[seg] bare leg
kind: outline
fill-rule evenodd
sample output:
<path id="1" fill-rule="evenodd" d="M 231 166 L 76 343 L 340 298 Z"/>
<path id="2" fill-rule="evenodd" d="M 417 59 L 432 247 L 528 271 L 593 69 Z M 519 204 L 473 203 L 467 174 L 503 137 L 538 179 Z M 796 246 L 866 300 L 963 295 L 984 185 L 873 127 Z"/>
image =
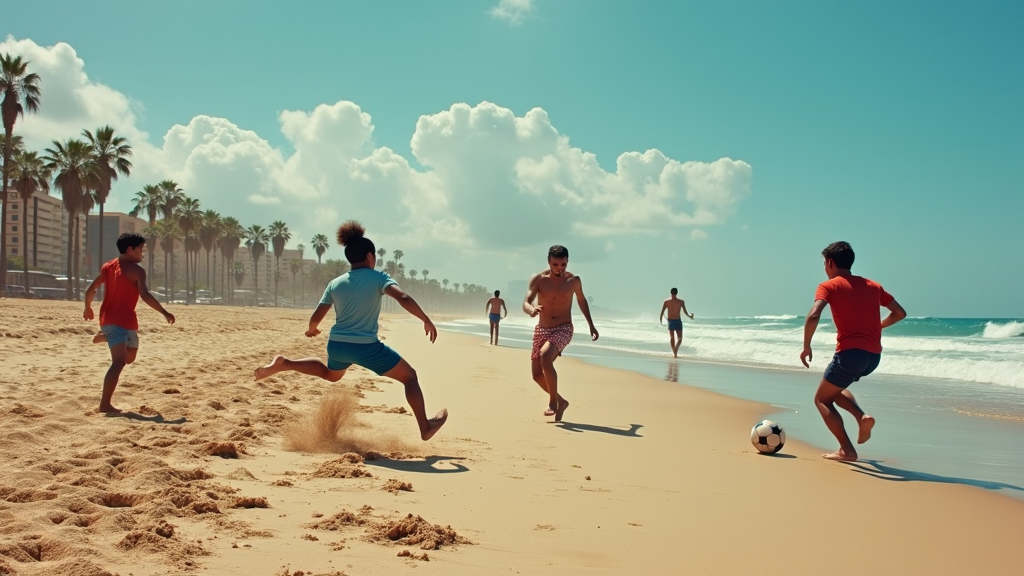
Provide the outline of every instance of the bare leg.
<path id="1" fill-rule="evenodd" d="M 495 345 L 495 340 L 496 325 L 495 325 L 494 321 L 490 322 L 490 335 L 489 344 Z"/>
<path id="2" fill-rule="evenodd" d="M 673 352 L 673 356 L 677 358 L 677 351 L 675 335 L 675 331 L 669 329 L 670 341 L 670 347 Z"/>
<path id="3" fill-rule="evenodd" d="M 138 348 L 132 348 L 128 347 L 126 351 L 125 363 L 126 365 L 134 363 L 137 357 L 138 352 Z"/>
<path id="4" fill-rule="evenodd" d="M 872 429 L 875 424 L 875 420 L 872 416 L 865 414 L 856 401 L 853 395 L 848 389 L 844 389 L 840 395 L 836 397 L 835 404 L 852 414 L 858 422 L 859 432 L 857 443 L 862 444 L 870 439 Z"/>
<path id="5" fill-rule="evenodd" d="M 104 413 L 119 413 L 122 412 L 111 404 L 112 396 L 117 386 L 120 374 L 126 364 L 127 348 L 126 343 L 119 343 L 110 348 L 111 356 L 111 364 L 104 378 L 103 386 L 100 405 L 98 411 Z"/>
<path id="6" fill-rule="evenodd" d="M 680 348 L 682 340 L 682 331 L 672 331 L 673 338 L 672 341 L 672 345 L 673 353 L 674 357 L 678 357 L 678 349 Z"/>
<path id="7" fill-rule="evenodd" d="M 403 358 L 395 367 L 382 375 L 401 382 L 405 387 L 406 398 L 415 417 L 421 433 L 421 438 L 425 441 L 433 437 L 446 421 L 448 416 L 447 409 L 442 409 L 433 418 L 427 419 L 423 394 L 418 382 L 417 372 Z"/>
<path id="8" fill-rule="evenodd" d="M 498 345 L 499 331 L 500 327 L 498 323 L 494 323 L 494 345 L 496 346 Z"/>
<path id="9" fill-rule="evenodd" d="M 840 449 L 833 453 L 824 454 L 823 457 L 827 459 L 845 461 L 856 461 L 859 457 L 844 427 L 842 418 L 835 406 L 836 398 L 842 396 L 843 389 L 830 383 L 822 378 L 814 399 L 816 406 L 826 425 L 840 443 Z"/>
<path id="10" fill-rule="evenodd" d="M 333 382 L 340 381 L 348 369 L 340 370 L 330 370 L 320 359 L 311 358 L 292 360 L 277 355 L 268 365 L 254 369 L 254 380 L 263 379 L 283 371 L 294 371 Z"/>
<path id="11" fill-rule="evenodd" d="M 545 392 L 549 391 L 543 368 L 542 359 L 539 358 L 532 361 L 532 377 Z M 544 416 L 551 416 L 556 414 L 557 410 L 556 408 L 550 408 L 544 412 Z M 559 395 L 557 404 L 567 406 L 570 404 L 564 398 Z"/>
<path id="12" fill-rule="evenodd" d="M 94 344 L 105 343 L 107 339 L 104 333 L 101 331 L 94 335 L 92 341 Z"/>

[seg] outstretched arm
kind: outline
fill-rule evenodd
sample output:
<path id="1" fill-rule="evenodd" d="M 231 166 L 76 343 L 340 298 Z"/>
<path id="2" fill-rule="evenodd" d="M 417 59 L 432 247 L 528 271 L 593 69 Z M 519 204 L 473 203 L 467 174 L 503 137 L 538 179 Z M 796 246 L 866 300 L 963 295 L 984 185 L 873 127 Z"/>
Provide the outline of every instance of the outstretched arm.
<path id="1" fill-rule="evenodd" d="M 163 315 L 166 321 L 170 324 L 175 324 L 175 318 L 172 314 L 165 310 L 158 300 L 152 295 L 148 288 L 145 270 L 140 267 L 136 266 L 134 271 L 129 272 L 130 276 L 134 278 L 141 298 L 146 304 Z"/>
<path id="2" fill-rule="evenodd" d="M 891 312 L 888 316 L 882 320 L 881 324 L 882 328 L 886 328 L 906 318 L 907 314 L 901 305 L 894 299 L 885 307 Z"/>
<path id="3" fill-rule="evenodd" d="M 102 272 L 90 285 L 87 290 L 85 296 L 83 318 L 86 320 L 93 320 L 94 316 L 91 306 L 94 298 L 99 286 L 104 283 Z"/>
<path id="4" fill-rule="evenodd" d="M 385 289 L 385 294 L 393 298 L 407 311 L 419 319 L 424 323 L 425 334 L 429 337 L 431 343 L 435 342 L 437 335 L 437 331 L 431 320 L 412 297 L 406 293 L 397 284 L 392 284 Z"/>
<path id="5" fill-rule="evenodd" d="M 809 363 L 812 359 L 811 340 L 819 322 L 821 313 L 828 302 L 819 299 L 815 301 L 805 320 L 803 350 L 800 355 L 800 359 L 804 366 L 809 368 Z"/>
<path id="6" fill-rule="evenodd" d="M 320 334 L 321 332 L 318 327 L 333 306 L 331 303 L 326 304 L 320 303 L 314 310 L 309 320 L 308 330 L 304 333 L 308 337 L 312 338 Z"/>
<path id="7" fill-rule="evenodd" d="M 592 336 L 592 341 L 596 341 L 599 337 L 599 333 L 593 323 L 588 303 L 582 289 L 582 283 L 578 275 L 575 279 L 575 292 L 578 304 L 581 312 L 584 316 L 588 324 L 591 336 Z"/>
<path id="8" fill-rule="evenodd" d="M 524 300 L 522 308 L 525 313 L 532 317 L 534 317 L 542 311 L 542 306 L 538 305 L 534 307 L 533 302 L 538 296 L 538 284 L 539 274 L 535 274 L 529 281 L 528 290 Z"/>

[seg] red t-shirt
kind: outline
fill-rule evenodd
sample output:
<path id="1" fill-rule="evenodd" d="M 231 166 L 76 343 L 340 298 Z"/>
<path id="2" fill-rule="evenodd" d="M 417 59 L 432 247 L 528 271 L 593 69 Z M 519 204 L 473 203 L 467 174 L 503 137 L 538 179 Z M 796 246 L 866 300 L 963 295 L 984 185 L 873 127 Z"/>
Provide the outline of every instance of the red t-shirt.
<path id="1" fill-rule="evenodd" d="M 101 272 L 104 282 L 104 296 L 100 309 L 100 326 L 113 325 L 129 330 L 138 330 L 138 322 L 135 309 L 140 296 L 137 284 L 124 276 L 119 258 L 116 258 L 102 265 Z"/>
<path id="2" fill-rule="evenodd" d="M 824 300 L 829 304 L 837 331 L 837 351 L 857 348 L 874 353 L 881 353 L 881 315 L 879 309 L 891 303 L 895 299 L 877 283 L 869 279 L 853 275 L 838 276 L 820 284 L 815 292 L 815 300 Z"/>

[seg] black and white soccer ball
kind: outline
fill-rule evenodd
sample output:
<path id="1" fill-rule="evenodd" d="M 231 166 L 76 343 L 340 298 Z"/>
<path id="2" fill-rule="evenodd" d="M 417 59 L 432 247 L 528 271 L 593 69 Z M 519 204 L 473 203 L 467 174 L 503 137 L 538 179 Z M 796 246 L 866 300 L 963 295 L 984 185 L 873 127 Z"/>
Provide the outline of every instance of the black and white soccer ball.
<path id="1" fill-rule="evenodd" d="M 784 431 L 780 425 L 773 421 L 769 420 L 762 420 L 755 425 L 751 431 L 751 441 L 754 447 L 760 452 L 766 454 L 773 454 L 779 452 L 785 444 L 786 436 Z"/>

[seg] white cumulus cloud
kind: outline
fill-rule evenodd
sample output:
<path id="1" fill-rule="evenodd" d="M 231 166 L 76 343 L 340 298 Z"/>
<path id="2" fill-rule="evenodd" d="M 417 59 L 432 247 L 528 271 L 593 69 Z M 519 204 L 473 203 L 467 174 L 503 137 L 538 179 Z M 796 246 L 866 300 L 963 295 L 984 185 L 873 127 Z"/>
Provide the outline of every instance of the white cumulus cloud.
<path id="1" fill-rule="evenodd" d="M 515 25 L 521 24 L 523 20 L 533 12 L 534 8 L 532 0 L 501 0 L 498 4 L 490 9 L 489 12 L 493 18 L 506 20 Z"/>
<path id="2" fill-rule="evenodd" d="M 158 144 L 136 126 L 135 105 L 119 91 L 90 80 L 72 46 L 61 43 L 48 47 L 9 38 L 0 51 L 22 55 L 42 77 L 43 96 L 39 114 L 29 115 L 15 127 L 31 148 L 43 148 L 53 140 L 80 136 L 82 129 L 109 124 L 129 139 L 135 150 L 133 174 L 116 182 L 107 210 L 129 211 L 131 196 L 144 185 L 169 178 L 206 207 L 237 218 L 245 225 L 285 220 L 295 234 L 294 245 L 318 233 L 330 233 L 342 219 L 357 218 L 366 224 L 374 239 L 388 247 L 446 246 L 449 254 L 501 255 L 506 263 L 523 249 L 558 243 L 581 247 L 573 253 L 599 256 L 612 248 L 610 236 L 673 234 L 684 228 L 694 240 L 708 237 L 704 229 L 727 221 L 751 192 L 752 167 L 743 161 L 724 158 L 710 162 L 680 161 L 654 149 L 620 154 L 612 171 L 604 169 L 593 154 L 571 145 L 568 135 L 560 133 L 544 110 L 537 107 L 520 116 L 497 104 L 485 102 L 472 106 L 463 102 L 419 119 L 412 133 L 411 150 L 421 170 L 390 148 L 375 146 L 373 118 L 356 103 L 345 101 L 318 105 L 312 111 L 290 110 L 279 113 L 281 132 L 295 149 L 287 154 L 256 133 L 226 119 L 202 115 L 168 129 Z M 501 6 L 531 9 L 531 3 L 502 2 Z"/>

